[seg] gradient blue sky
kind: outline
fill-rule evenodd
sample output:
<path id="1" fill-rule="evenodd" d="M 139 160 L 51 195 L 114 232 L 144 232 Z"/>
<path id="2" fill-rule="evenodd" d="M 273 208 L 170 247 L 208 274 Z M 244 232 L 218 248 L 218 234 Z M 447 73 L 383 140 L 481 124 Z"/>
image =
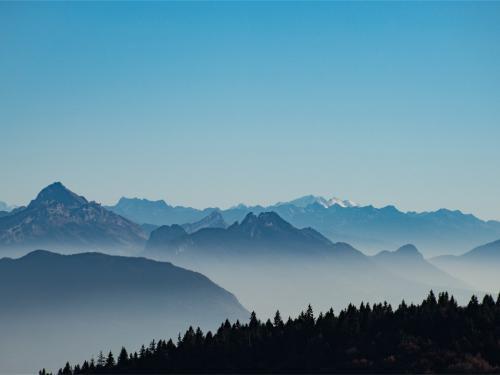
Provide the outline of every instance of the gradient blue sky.
<path id="1" fill-rule="evenodd" d="M 0 200 L 20 205 L 28 201 L 44 186 L 58 179 L 76 192 L 103 203 L 112 203 L 122 196 L 137 196 L 199 207 L 245 203 L 269 203 L 311 193 L 345 198 L 378 206 L 393 204 L 404 210 L 430 210 L 444 207 L 460 209 L 486 218 L 500 218 L 500 3 L 433 3 L 282 3 L 1 3 L 0 8 Z"/>

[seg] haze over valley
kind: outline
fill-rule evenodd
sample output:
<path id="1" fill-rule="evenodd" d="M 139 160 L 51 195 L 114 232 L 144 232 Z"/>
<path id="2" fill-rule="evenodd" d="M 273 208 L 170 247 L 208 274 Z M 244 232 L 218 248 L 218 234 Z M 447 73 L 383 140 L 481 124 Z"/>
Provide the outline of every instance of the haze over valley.
<path id="1" fill-rule="evenodd" d="M 0 0 L 0 374 L 40 375 L 241 373 L 500 373 L 500 73 L 500 2 L 381 2 L 292 1 L 26 2 Z"/>

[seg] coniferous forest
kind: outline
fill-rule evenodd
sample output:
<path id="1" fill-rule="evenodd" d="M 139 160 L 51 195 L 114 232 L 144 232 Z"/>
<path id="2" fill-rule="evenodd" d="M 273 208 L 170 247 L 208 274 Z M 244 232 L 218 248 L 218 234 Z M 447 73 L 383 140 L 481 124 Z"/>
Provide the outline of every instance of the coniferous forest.
<path id="1" fill-rule="evenodd" d="M 248 323 L 225 321 L 214 334 L 190 327 L 175 343 L 171 340 L 152 341 L 147 347 L 143 346 L 138 352 L 129 353 L 124 347 L 118 355 L 100 353 L 97 358 L 72 366 L 68 363 L 59 370 L 60 374 L 137 373 L 302 373 L 318 373 L 409 372 L 413 373 L 434 372 L 463 373 L 500 372 L 500 295 L 496 300 L 488 294 L 480 302 L 474 295 L 466 306 L 459 306 L 453 297 L 446 293 L 441 293 L 437 297 L 431 292 L 420 305 L 401 303 L 395 310 L 388 303 L 351 305 L 337 314 L 332 309 L 316 316 L 310 306 L 295 319 L 282 319 L 278 311 L 273 320 L 260 321 L 253 312 Z"/>

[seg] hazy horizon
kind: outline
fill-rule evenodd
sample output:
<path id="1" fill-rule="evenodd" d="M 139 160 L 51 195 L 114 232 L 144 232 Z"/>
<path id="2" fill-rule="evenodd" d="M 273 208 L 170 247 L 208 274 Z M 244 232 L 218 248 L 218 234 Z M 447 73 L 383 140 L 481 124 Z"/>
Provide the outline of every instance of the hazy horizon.
<path id="1" fill-rule="evenodd" d="M 113 206 L 118 203 L 121 198 L 132 199 L 142 199 L 150 201 L 159 201 L 163 200 L 166 204 L 173 206 L 180 206 L 191 207 L 197 209 L 215 208 L 228 209 L 235 207 L 240 204 L 243 204 L 250 207 L 253 206 L 261 206 L 266 207 L 281 203 L 285 203 L 296 199 L 311 195 L 328 199 L 331 198 L 336 198 L 342 200 L 350 200 L 358 206 L 360 207 L 372 205 L 377 208 L 380 208 L 388 206 L 394 206 L 399 210 L 403 212 L 429 212 L 436 211 L 440 209 L 459 210 L 459 209 L 447 207 L 436 207 L 435 209 L 425 210 L 405 210 L 398 206 L 392 203 L 381 205 L 375 205 L 369 202 L 365 203 L 354 201 L 348 197 L 340 197 L 336 195 L 306 194 L 276 201 L 270 201 L 265 203 L 259 202 L 249 203 L 242 200 L 236 203 L 226 206 L 221 206 L 208 203 L 201 206 L 191 206 L 180 202 L 176 202 L 163 198 L 158 198 L 152 199 L 148 197 L 140 196 L 120 196 L 116 200 L 108 202 L 104 202 L 94 198 L 90 197 L 83 193 L 67 185 L 62 181 L 55 181 L 52 183 L 61 182 L 67 188 L 77 194 L 83 196 L 90 201 L 94 201 L 105 206 Z M 20 207 L 28 205 L 31 200 L 35 198 L 38 192 L 38 191 L 30 198 L 22 203 L 14 204 L 0 200 L 0 202 L 6 203 L 9 207 Z M 484 218 L 472 212 L 460 211 L 465 214 L 471 214 L 483 220 L 500 220 L 495 218 Z M 40 190 L 47 186 L 43 186 Z"/>
<path id="2" fill-rule="evenodd" d="M 458 209 L 485 219 L 500 219 L 500 149 L 497 144 L 500 137 L 500 3 L 461 2 L 457 3 L 262 3 L 28 3 L 5 3 L 0 3 L 0 116 L 2 144 L 0 150 L 2 183 L 0 199 L 12 205 L 26 204 L 40 189 L 54 181 L 61 181 L 73 191 L 104 204 L 113 204 L 122 196 L 162 199 L 174 205 L 230 207 L 239 203 L 266 205 L 310 194 L 353 200 L 362 205 L 394 205 L 403 211 L 431 211 L 441 208 Z"/>

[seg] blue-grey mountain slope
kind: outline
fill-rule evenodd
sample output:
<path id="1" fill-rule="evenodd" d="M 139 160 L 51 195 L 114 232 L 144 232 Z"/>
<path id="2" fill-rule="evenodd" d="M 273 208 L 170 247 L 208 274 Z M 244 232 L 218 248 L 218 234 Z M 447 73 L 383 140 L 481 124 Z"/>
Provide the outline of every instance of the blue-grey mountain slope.
<path id="1" fill-rule="evenodd" d="M 452 274 L 468 282 L 469 284 L 481 289 L 495 294 L 500 292 L 500 239 L 477 247 L 459 256 L 451 255 L 439 256 L 431 259 L 432 263 Z"/>
<path id="2" fill-rule="evenodd" d="M 377 264 L 381 266 L 403 278 L 424 284 L 429 285 L 429 288 L 444 287 L 450 287 L 466 289 L 471 289 L 471 287 L 459 279 L 450 275 L 437 267 L 424 258 L 423 256 L 414 245 L 407 244 L 394 251 L 382 251 L 371 257 Z"/>
<path id="3" fill-rule="evenodd" d="M 233 295 L 220 287 L 201 274 L 183 269 L 168 263 L 154 261 L 143 258 L 133 258 L 91 253 L 64 255 L 39 250 L 17 259 L 3 258 L 0 262 L 0 373 L 32 373 L 39 368 L 58 364 L 61 358 L 67 357 L 73 361 L 88 357 L 100 349 L 116 351 L 122 344 L 133 345 L 154 338 L 176 335 L 192 324 L 212 329 L 226 319 L 247 319 L 248 313 Z M 30 357 L 23 357 L 24 352 L 30 352 Z"/>
<path id="4" fill-rule="evenodd" d="M 213 211 L 207 216 L 196 222 L 183 224 L 182 226 L 186 231 L 188 233 L 193 233 L 205 228 L 219 228 L 224 229 L 228 226 L 224 219 L 222 215 L 218 210 Z"/>
<path id="5" fill-rule="evenodd" d="M 31 201 L 27 207 L 19 208 L 9 214 L 0 218 L 0 249 L 15 249 L 28 250 L 43 247 L 63 251 L 70 251 L 86 249 L 109 251 L 116 249 L 121 251 L 138 249 L 143 247 L 146 237 L 140 226 L 104 208 L 96 202 L 91 202 L 67 189 L 61 183 L 57 182 L 44 188 L 35 199 Z"/>

